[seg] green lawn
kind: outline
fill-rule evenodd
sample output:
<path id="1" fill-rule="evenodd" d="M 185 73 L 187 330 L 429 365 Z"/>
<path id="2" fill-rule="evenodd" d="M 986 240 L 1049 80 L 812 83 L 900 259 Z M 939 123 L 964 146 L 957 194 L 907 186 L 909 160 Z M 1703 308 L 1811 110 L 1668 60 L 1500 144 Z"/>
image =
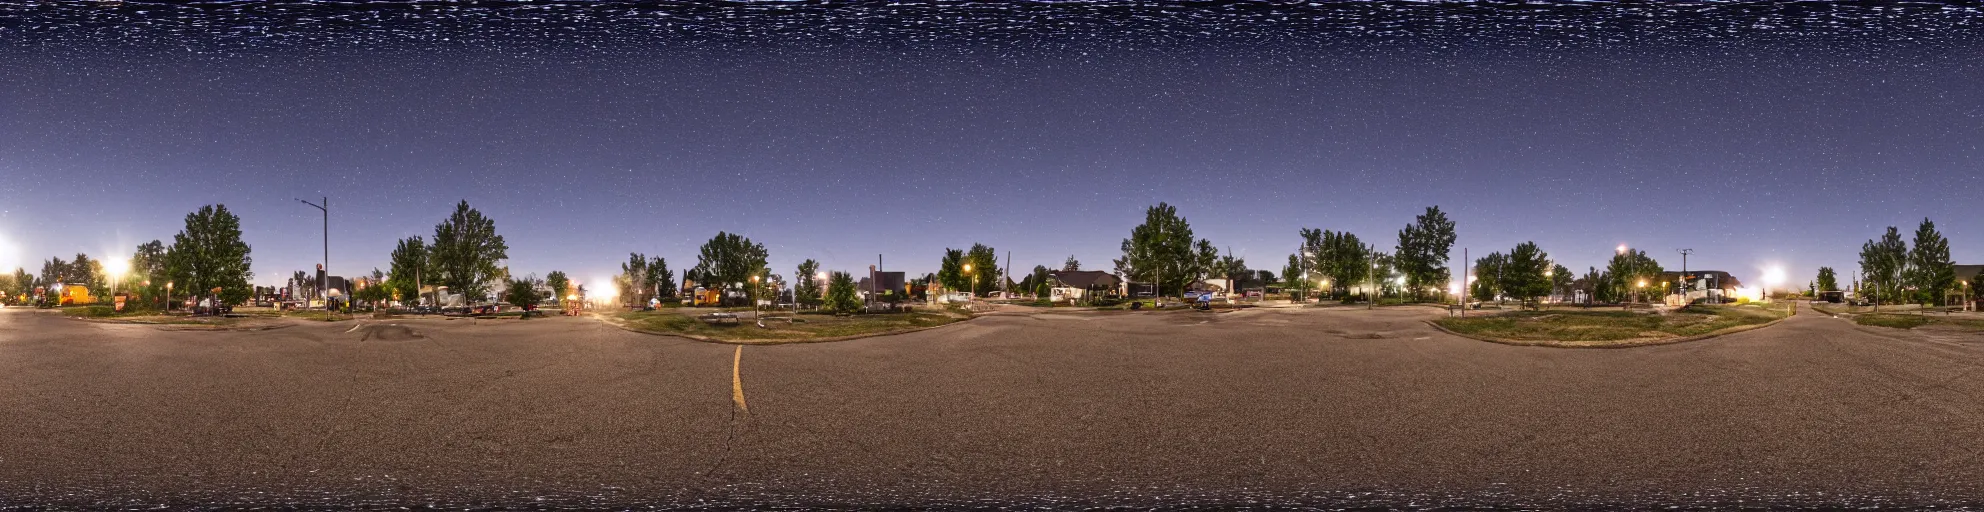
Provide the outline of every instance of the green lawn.
<path id="1" fill-rule="evenodd" d="M 911 313 L 886 313 L 840 316 L 807 313 L 798 315 L 796 323 L 782 319 L 767 319 L 763 329 L 750 319 L 742 319 L 736 324 L 710 324 L 695 317 L 709 310 L 677 309 L 651 311 L 628 311 L 613 315 L 627 327 L 646 332 L 681 335 L 725 341 L 750 342 L 794 342 L 902 332 L 943 325 L 970 318 L 963 314 L 935 311 L 919 311 Z"/>
<path id="2" fill-rule="evenodd" d="M 1786 310 L 1754 306 L 1691 306 L 1665 315 L 1649 312 L 1623 311 L 1519 311 L 1495 315 L 1460 318 L 1446 318 L 1437 321 L 1440 326 L 1456 333 L 1501 341 L 1574 346 L 1602 346 L 1627 342 L 1637 344 L 1647 341 L 1701 335 L 1743 326 L 1764 324 L 1787 316 Z"/>
<path id="3" fill-rule="evenodd" d="M 1927 327 L 1943 328 L 1984 333 L 1984 320 L 1954 317 L 1939 314 L 1867 313 L 1852 316 L 1855 323 L 1862 325 L 1904 329 Z"/>

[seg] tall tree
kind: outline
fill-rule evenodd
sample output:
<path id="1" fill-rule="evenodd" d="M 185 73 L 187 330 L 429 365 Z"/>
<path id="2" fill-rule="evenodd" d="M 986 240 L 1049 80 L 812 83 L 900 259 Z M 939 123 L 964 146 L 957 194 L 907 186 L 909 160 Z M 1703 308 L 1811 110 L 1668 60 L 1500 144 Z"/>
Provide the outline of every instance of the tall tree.
<path id="1" fill-rule="evenodd" d="M 1878 241 L 1870 240 L 1864 244 L 1860 256 L 1862 272 L 1878 303 L 1896 303 L 1899 298 L 1904 268 L 1907 262 L 1908 248 L 1895 227 L 1889 227 Z"/>
<path id="2" fill-rule="evenodd" d="M 1063 264 L 1061 270 L 1064 271 L 1081 271 L 1081 264 L 1074 255 L 1069 255 Z"/>
<path id="3" fill-rule="evenodd" d="M 1552 282 L 1546 275 L 1552 268 L 1548 255 L 1533 242 L 1523 242 L 1512 249 L 1508 255 L 1505 268 L 1501 271 L 1501 287 L 1509 294 L 1526 303 L 1533 303 L 1539 297 L 1549 294 Z"/>
<path id="4" fill-rule="evenodd" d="M 1306 254 L 1313 255 L 1313 268 L 1321 277 L 1329 280 L 1328 287 L 1333 296 L 1342 297 L 1347 295 L 1351 286 L 1365 283 L 1372 274 L 1372 259 L 1375 252 L 1372 247 L 1361 242 L 1353 233 L 1324 230 L 1302 229 L 1303 249 Z"/>
<path id="5" fill-rule="evenodd" d="M 1549 273 L 1549 277 L 1551 285 L 1551 294 L 1568 294 L 1575 279 L 1571 270 L 1560 264 L 1553 264 Z"/>
<path id="6" fill-rule="evenodd" d="M 770 271 L 767 265 L 768 253 L 762 244 L 755 243 L 740 235 L 720 232 L 700 248 L 698 263 L 693 272 L 706 281 L 706 285 L 712 289 L 739 288 L 755 303 L 758 292 L 756 287 L 750 285 L 752 276 L 770 276 Z"/>
<path id="7" fill-rule="evenodd" d="M 1954 263 L 1951 259 L 1948 241 L 1937 231 L 1933 222 L 1925 218 L 1914 235 L 1913 246 L 1907 255 L 1907 282 L 1922 295 L 1938 304 L 1945 302 L 1945 292 L 1955 286 Z"/>
<path id="8" fill-rule="evenodd" d="M 647 271 L 648 259 L 644 254 L 630 252 L 628 262 L 620 264 L 621 274 L 615 277 L 616 284 L 622 291 L 622 295 L 628 298 L 630 302 L 645 304 L 648 300 L 652 291 L 647 280 L 649 276 Z"/>
<path id="9" fill-rule="evenodd" d="M 420 287 L 431 274 L 428 269 L 430 265 L 428 249 L 423 238 L 419 236 L 413 236 L 398 241 L 390 256 L 387 286 L 398 299 L 404 303 L 418 303 L 420 299 Z M 299 271 L 298 278 L 303 277 Z"/>
<path id="10" fill-rule="evenodd" d="M 1022 282 L 1022 287 L 1026 292 L 1040 298 L 1047 298 L 1051 293 L 1051 275 L 1052 271 L 1043 265 L 1036 265 L 1029 276 Z"/>
<path id="11" fill-rule="evenodd" d="M 571 283 L 565 272 L 555 270 L 547 274 L 545 281 L 547 286 L 552 290 L 555 299 L 562 300 L 569 294 Z"/>
<path id="12" fill-rule="evenodd" d="M 83 253 L 77 253 L 74 260 L 69 263 L 67 278 L 71 281 L 64 284 L 84 286 L 94 296 L 106 295 L 108 282 L 105 278 L 101 262 L 91 258 Z"/>
<path id="13" fill-rule="evenodd" d="M 223 205 L 207 205 L 186 216 L 184 229 L 176 235 L 168 258 L 167 271 L 177 288 L 190 295 L 216 298 L 220 303 L 232 305 L 244 303 L 253 291 L 248 281 L 253 277 L 251 247 L 242 240 L 238 218 Z M 219 289 L 218 297 L 213 294 L 213 289 Z"/>
<path id="14" fill-rule="evenodd" d="M 856 297 L 854 280 L 847 272 L 831 272 L 827 292 L 822 309 L 837 314 L 848 314 L 860 311 L 861 303 Z"/>
<path id="15" fill-rule="evenodd" d="M 1450 278 L 1450 271 L 1446 266 L 1451 248 L 1457 240 L 1456 225 L 1437 206 L 1429 207 L 1410 224 L 1398 232 L 1398 243 L 1395 255 L 1398 268 L 1407 280 L 1407 286 L 1416 298 L 1423 298 L 1422 293 L 1427 288 L 1445 289 L 1445 285 Z"/>
<path id="16" fill-rule="evenodd" d="M 1658 262 L 1652 258 L 1643 250 L 1628 250 L 1614 255 L 1608 264 L 1607 272 L 1611 277 L 1611 283 L 1615 289 L 1614 296 L 1620 299 L 1643 298 L 1647 287 L 1655 286 L 1664 270 Z"/>
<path id="17" fill-rule="evenodd" d="M 1476 260 L 1473 273 L 1474 281 L 1469 285 L 1471 298 L 1483 301 L 1494 300 L 1499 302 L 1504 296 L 1510 294 L 1505 286 L 1508 282 L 1502 277 L 1507 269 L 1509 257 L 1499 252 L 1493 252 Z"/>
<path id="18" fill-rule="evenodd" d="M 1822 266 L 1818 270 L 1815 286 L 1817 290 L 1822 292 L 1833 291 L 1839 291 L 1839 286 L 1834 268 Z"/>
<path id="19" fill-rule="evenodd" d="M 488 296 L 491 281 L 497 278 L 502 270 L 501 261 L 507 259 L 507 245 L 503 237 L 496 233 L 494 222 L 472 207 L 465 200 L 460 202 L 449 218 L 436 225 L 433 242 L 429 255 L 430 268 L 433 272 L 433 282 L 448 287 L 450 292 L 472 299 Z"/>
<path id="20" fill-rule="evenodd" d="M 823 299 L 821 286 L 817 276 L 819 272 L 819 263 L 812 259 L 806 259 L 797 266 L 797 272 L 795 276 L 795 299 L 799 304 L 809 307 L 817 307 L 822 303 Z"/>
<path id="21" fill-rule="evenodd" d="M 982 295 L 991 293 L 999 290 L 999 284 L 1003 275 L 998 264 L 997 251 L 991 247 L 981 244 L 975 244 L 965 253 L 965 262 L 971 264 L 971 270 L 968 274 L 968 287 L 963 289 L 968 291 L 972 289 L 970 283 L 975 283 L 975 288 L 978 294 Z"/>
<path id="22" fill-rule="evenodd" d="M 40 271 L 39 280 L 43 286 L 48 286 L 69 281 L 70 265 L 60 257 L 54 257 L 49 260 L 45 260 Z"/>
<path id="23" fill-rule="evenodd" d="M 539 287 L 545 285 L 544 281 L 537 278 L 532 274 L 520 279 L 508 280 L 504 296 L 507 303 L 517 306 L 534 305 L 540 302 L 544 299 L 539 291 Z"/>
<path id="24" fill-rule="evenodd" d="M 126 280 L 136 285 L 145 304 L 155 303 L 168 278 L 166 273 L 168 248 L 158 239 L 136 246 L 131 262 L 131 278 Z"/>
<path id="25" fill-rule="evenodd" d="M 1121 246 L 1123 257 L 1114 261 L 1117 273 L 1133 282 L 1157 284 L 1160 295 L 1183 292 L 1186 285 L 1200 277 L 1200 273 L 1209 265 L 1202 260 L 1202 252 L 1195 249 L 1195 239 L 1188 221 L 1177 214 L 1176 208 L 1162 202 L 1147 209 L 1145 222 L 1132 230 L 1130 237 L 1123 240 Z"/>
<path id="26" fill-rule="evenodd" d="M 664 258 L 657 256 L 650 258 L 644 267 L 645 273 L 643 280 L 647 290 L 659 298 L 673 298 L 677 287 L 673 275 Z"/>
<path id="27" fill-rule="evenodd" d="M 964 250 L 947 248 L 940 264 L 940 268 L 936 275 L 938 282 L 946 289 L 952 292 L 971 289 L 971 285 L 962 268 L 966 262 Z"/>

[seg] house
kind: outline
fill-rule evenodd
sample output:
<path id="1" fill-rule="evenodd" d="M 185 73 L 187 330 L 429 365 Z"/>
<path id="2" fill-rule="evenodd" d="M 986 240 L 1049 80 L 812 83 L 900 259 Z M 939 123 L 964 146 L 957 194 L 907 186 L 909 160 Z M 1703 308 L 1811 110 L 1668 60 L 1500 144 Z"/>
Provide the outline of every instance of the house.
<path id="1" fill-rule="evenodd" d="M 858 295 L 864 300 L 873 300 L 886 293 L 892 293 L 899 297 L 906 297 L 909 292 L 905 272 L 891 272 L 871 271 L 869 276 L 862 277 L 857 284 L 856 290 Z"/>
<path id="2" fill-rule="evenodd" d="M 1685 287 L 1685 298 L 1690 301 L 1705 299 L 1717 299 L 1737 296 L 1742 284 L 1740 280 L 1728 272 L 1716 270 L 1690 270 L 1685 275 L 1680 272 L 1662 272 L 1659 278 L 1662 282 L 1675 283 L 1678 290 L 1681 283 L 1687 283 Z"/>
<path id="3" fill-rule="evenodd" d="M 1065 300 L 1070 301 L 1093 299 L 1109 295 L 1121 285 L 1121 280 L 1116 276 L 1106 271 L 1057 271 L 1048 273 L 1050 289 L 1050 300 L 1057 302 Z"/>

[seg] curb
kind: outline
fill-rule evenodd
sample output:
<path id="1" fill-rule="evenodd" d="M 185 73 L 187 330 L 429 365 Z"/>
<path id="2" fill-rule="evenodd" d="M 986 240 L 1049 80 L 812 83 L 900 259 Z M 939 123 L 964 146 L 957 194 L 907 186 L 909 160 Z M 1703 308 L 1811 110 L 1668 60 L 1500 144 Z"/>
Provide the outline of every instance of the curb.
<path id="1" fill-rule="evenodd" d="M 1435 320 L 1426 320 L 1428 325 L 1444 333 L 1468 339 L 1512 346 L 1570 349 L 1621 349 L 1665 345 L 1704 340 L 1744 332 L 1770 327 L 1796 316 L 1796 314 L 1761 324 L 1733 327 L 1709 333 L 1690 336 L 1623 342 L 1609 345 L 1565 345 L 1563 341 L 1529 341 L 1498 339 L 1464 334 L 1449 330 L 1437 324 Z"/>

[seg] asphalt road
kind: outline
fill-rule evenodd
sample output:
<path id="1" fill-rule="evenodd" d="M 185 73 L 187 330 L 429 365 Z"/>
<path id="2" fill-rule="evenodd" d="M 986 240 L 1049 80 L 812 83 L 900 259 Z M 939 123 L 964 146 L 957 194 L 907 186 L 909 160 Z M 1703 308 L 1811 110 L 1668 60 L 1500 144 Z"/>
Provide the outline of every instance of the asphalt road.
<path id="1" fill-rule="evenodd" d="M 1444 335 L 1423 324 L 1434 309 L 998 315 L 919 333 L 835 343 L 743 347 L 629 333 L 590 319 L 304 324 L 260 332 L 198 332 L 78 321 L 16 310 L 0 313 L 0 505 L 569 506 L 769 507 L 774 506 L 1481 506 L 1981 505 L 1984 491 L 1984 336 L 1861 328 L 1809 312 L 1769 328 L 1691 343 L 1615 350 L 1503 346 Z"/>

